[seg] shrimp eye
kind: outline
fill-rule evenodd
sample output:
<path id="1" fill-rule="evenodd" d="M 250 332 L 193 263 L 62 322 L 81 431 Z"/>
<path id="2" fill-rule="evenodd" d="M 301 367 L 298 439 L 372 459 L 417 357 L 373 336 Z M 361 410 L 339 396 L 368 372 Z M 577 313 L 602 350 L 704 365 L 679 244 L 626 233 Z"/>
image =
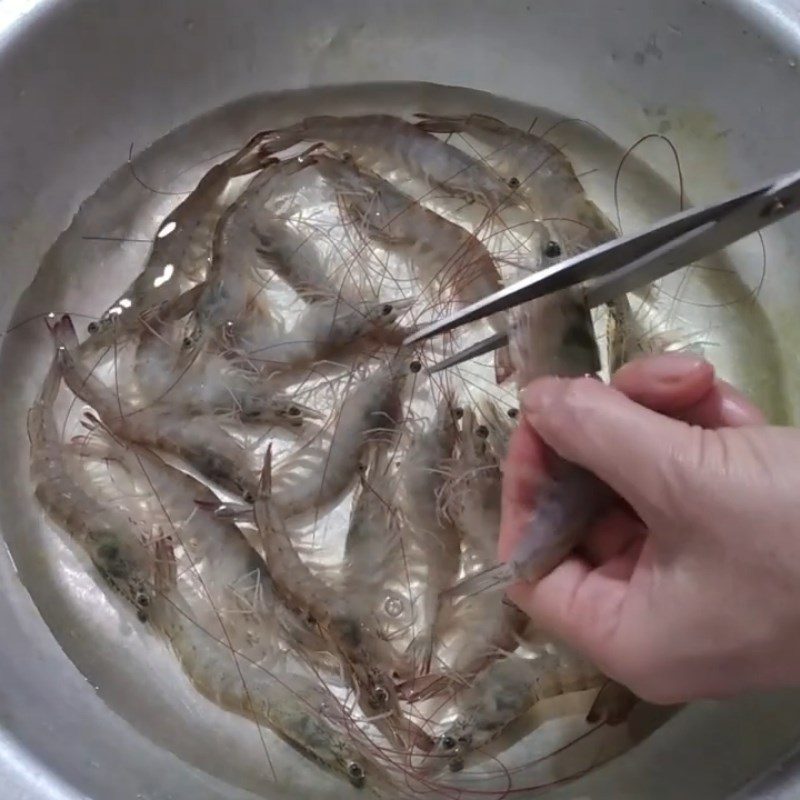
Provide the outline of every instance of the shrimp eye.
<path id="1" fill-rule="evenodd" d="M 551 240 L 546 244 L 544 251 L 545 256 L 549 258 L 556 258 L 562 254 L 562 250 L 560 245 L 556 241 Z"/>
<path id="2" fill-rule="evenodd" d="M 288 410 L 289 417 L 290 416 L 298 416 L 302 413 L 301 412 L 299 408 L 295 406 L 291 406 Z"/>
<path id="3" fill-rule="evenodd" d="M 105 542 L 98 547 L 98 556 L 106 561 L 116 560 L 119 555 L 119 547 L 116 543 L 110 542 Z"/>
<path id="4" fill-rule="evenodd" d="M 478 425 L 475 430 L 475 435 L 480 438 L 484 439 L 488 438 L 489 432 L 488 428 L 484 425 Z"/>
<path id="5" fill-rule="evenodd" d="M 139 593 L 136 597 L 136 603 L 139 607 L 144 608 L 148 607 L 150 603 L 149 599 L 147 595 L 143 593 Z"/>
<path id="6" fill-rule="evenodd" d="M 89 323 L 87 327 L 87 329 L 90 334 L 96 333 L 99 329 L 99 323 L 95 321 Z"/>
<path id="7" fill-rule="evenodd" d="M 443 735 L 440 741 L 442 748 L 446 750 L 452 750 L 456 748 L 457 742 L 454 736 L 448 735 Z"/>
<path id="8" fill-rule="evenodd" d="M 182 344 L 183 350 L 187 350 L 191 349 L 193 345 L 193 341 L 191 337 L 188 336 L 183 339 Z"/>
<path id="9" fill-rule="evenodd" d="M 388 691 L 384 687 L 380 687 L 380 686 L 375 689 L 374 694 L 375 699 L 380 706 L 384 706 L 388 703 L 389 697 Z"/>
<path id="10" fill-rule="evenodd" d="M 357 762 L 349 762 L 347 765 L 347 774 L 351 782 L 355 787 L 359 788 L 363 786 L 365 779 L 365 774 L 363 768 Z"/>
<path id="11" fill-rule="evenodd" d="M 341 153 L 341 159 L 345 162 L 350 162 L 354 161 L 352 153 L 348 152 L 349 151 L 345 151 Z"/>
<path id="12" fill-rule="evenodd" d="M 382 307 L 381 312 L 383 316 L 387 316 L 390 315 L 393 311 L 393 307 L 391 304 L 387 304 Z"/>
<path id="13" fill-rule="evenodd" d="M 413 373 L 417 373 L 421 371 L 422 366 L 420 361 L 415 359 L 415 360 L 411 361 L 409 365 L 409 370 Z"/>
<path id="14" fill-rule="evenodd" d="M 456 419 L 460 419 L 463 418 L 464 413 L 464 409 L 460 407 L 458 407 L 454 409 L 454 415 Z"/>
<path id="15" fill-rule="evenodd" d="M 512 419 L 516 419 L 518 417 L 519 411 L 517 408 L 508 408 L 507 413 L 508 417 Z"/>
<path id="16" fill-rule="evenodd" d="M 247 491 L 243 492 L 243 498 L 246 503 L 254 503 L 255 499 L 254 494 L 250 491 Z"/>
<path id="17" fill-rule="evenodd" d="M 516 189 L 521 185 L 519 179 L 516 177 L 511 177 L 508 181 L 509 188 Z"/>

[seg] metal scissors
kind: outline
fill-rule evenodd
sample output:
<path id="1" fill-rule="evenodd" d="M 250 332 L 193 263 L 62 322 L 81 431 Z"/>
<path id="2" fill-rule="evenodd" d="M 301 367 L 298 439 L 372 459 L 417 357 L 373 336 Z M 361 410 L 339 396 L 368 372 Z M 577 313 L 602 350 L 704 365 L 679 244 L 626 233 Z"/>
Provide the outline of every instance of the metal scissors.
<path id="1" fill-rule="evenodd" d="M 554 292 L 578 286 L 583 293 L 588 307 L 600 305 L 627 291 L 640 287 L 721 249 L 800 210 L 800 171 L 795 171 L 710 206 L 684 211 L 657 223 L 644 231 L 616 239 L 537 272 L 415 332 L 406 338 L 404 344 L 414 344 Z M 496 349 L 507 343 L 507 334 L 497 333 L 443 360 L 428 370 L 433 373 Z"/>

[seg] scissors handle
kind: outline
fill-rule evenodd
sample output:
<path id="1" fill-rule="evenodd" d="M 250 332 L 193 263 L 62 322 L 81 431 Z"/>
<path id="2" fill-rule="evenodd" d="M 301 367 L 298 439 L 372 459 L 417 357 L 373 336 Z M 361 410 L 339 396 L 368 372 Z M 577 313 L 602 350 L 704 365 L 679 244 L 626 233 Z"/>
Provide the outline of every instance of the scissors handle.
<path id="1" fill-rule="evenodd" d="M 684 211 L 654 225 L 642 232 L 613 240 L 533 274 L 480 300 L 448 317 L 426 326 L 407 338 L 406 344 L 412 344 L 562 289 L 584 284 L 587 300 L 591 306 L 608 301 L 618 294 L 648 283 L 698 259 L 718 251 L 735 241 L 800 210 L 800 171 L 781 177 L 711 206 Z"/>
<path id="2" fill-rule="evenodd" d="M 766 190 L 756 190 L 714 207 L 718 214 L 657 247 L 607 273 L 598 276 L 588 281 L 584 288 L 588 305 L 592 307 L 608 302 L 623 293 L 640 287 L 711 254 L 800 210 L 800 173 L 794 173 L 784 179 L 773 182 Z"/>

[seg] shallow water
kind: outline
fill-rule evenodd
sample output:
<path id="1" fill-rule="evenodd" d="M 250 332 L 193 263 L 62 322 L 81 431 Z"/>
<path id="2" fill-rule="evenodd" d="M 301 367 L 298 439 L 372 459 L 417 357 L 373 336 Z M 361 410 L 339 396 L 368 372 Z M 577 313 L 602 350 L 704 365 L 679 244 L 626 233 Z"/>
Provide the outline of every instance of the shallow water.
<path id="1" fill-rule="evenodd" d="M 35 280 L 20 301 L 0 355 L 6 390 L 1 400 L 5 422 L 14 429 L 14 443 L 4 473 L 16 490 L 0 510 L 7 543 L 25 585 L 67 654 L 114 711 L 176 755 L 237 786 L 263 793 L 271 779 L 255 727 L 198 696 L 163 643 L 136 622 L 122 601 L 103 590 L 86 558 L 60 533 L 43 521 L 27 481 L 28 449 L 24 420 L 52 354 L 42 316 L 49 312 L 70 312 L 80 330 L 110 304 L 141 266 L 160 222 L 212 163 L 260 129 L 277 127 L 313 113 L 487 113 L 547 135 L 569 154 L 591 197 L 615 221 L 615 175 L 625 150 L 588 124 L 557 120 L 544 109 L 528 108 L 478 93 L 425 85 L 300 92 L 246 99 L 185 125 L 121 166 L 83 205 L 70 226 L 50 249 Z M 721 797 L 781 750 L 800 732 L 800 700 L 794 693 L 719 704 L 705 704 L 682 711 L 629 753 L 557 793 L 573 797 Z M 633 302 L 647 328 L 669 336 L 676 346 L 700 348 L 726 379 L 745 388 L 776 422 L 789 416 L 774 333 L 756 298 L 765 274 L 760 245 L 755 237 L 702 265 L 667 278 L 656 292 Z M 649 144 L 625 162 L 618 185 L 619 219 L 626 232 L 680 207 L 677 189 L 648 166 Z M 556 780 L 579 764 L 585 767 L 651 729 L 659 714 L 636 714 L 630 727 L 590 737 L 569 753 L 513 775 L 513 789 Z M 571 716 L 544 725 L 533 736 L 503 754 L 503 764 L 510 769 L 552 751 L 573 732 L 579 732 L 587 698 L 571 698 L 557 713 L 572 706 Z M 283 742 L 269 740 L 281 783 L 291 783 L 294 792 L 341 798 L 347 787 L 311 768 Z M 347 520 L 345 503 L 318 524 L 333 550 Z M 508 777 L 490 762 L 477 768 L 483 787 L 503 790 Z M 685 774 L 676 787 L 652 786 L 648 765 L 659 761 L 659 774 Z M 466 376 L 479 392 L 491 387 L 486 367 Z M 476 788 L 469 776 L 446 778 Z M 737 729 L 746 719 L 747 733 Z"/>

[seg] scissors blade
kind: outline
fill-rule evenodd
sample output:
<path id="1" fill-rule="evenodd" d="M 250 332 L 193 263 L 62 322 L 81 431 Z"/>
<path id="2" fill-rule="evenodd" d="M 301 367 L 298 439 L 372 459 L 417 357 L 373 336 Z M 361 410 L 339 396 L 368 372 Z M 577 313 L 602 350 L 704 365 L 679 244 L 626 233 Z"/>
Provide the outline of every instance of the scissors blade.
<path id="1" fill-rule="evenodd" d="M 451 367 L 498 349 L 502 347 L 508 343 L 508 335 L 504 333 L 496 333 L 440 361 L 434 366 L 428 370 L 428 374 L 432 375 Z"/>
<path id="2" fill-rule="evenodd" d="M 412 344 L 556 291 L 585 283 L 588 304 L 596 305 L 624 291 L 654 280 L 702 257 L 718 251 L 729 244 L 800 209 L 800 170 L 711 206 L 682 212 L 639 233 L 614 240 L 535 273 L 443 319 L 422 328 L 407 338 L 406 344 Z"/>

